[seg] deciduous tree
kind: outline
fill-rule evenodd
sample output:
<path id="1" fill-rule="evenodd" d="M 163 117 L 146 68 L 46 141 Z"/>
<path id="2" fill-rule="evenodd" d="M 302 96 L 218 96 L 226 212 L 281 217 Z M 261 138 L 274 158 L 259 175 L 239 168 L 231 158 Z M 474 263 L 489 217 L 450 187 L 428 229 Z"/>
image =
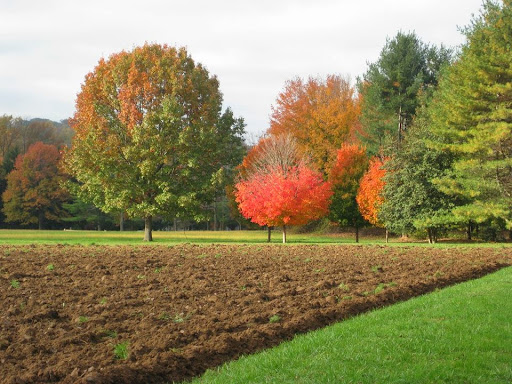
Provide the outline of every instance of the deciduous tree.
<path id="1" fill-rule="evenodd" d="M 371 223 L 371 224 L 380 226 L 382 223 L 378 215 L 381 206 L 383 202 L 383 198 L 382 194 L 385 183 L 384 178 L 386 171 L 384 167 L 384 161 L 377 157 L 370 159 L 368 171 L 362 177 L 356 199 L 360 212 L 364 219 Z"/>
<path id="2" fill-rule="evenodd" d="M 330 75 L 325 79 L 311 77 L 306 81 L 299 78 L 286 82 L 284 90 L 279 94 L 276 103 L 272 108 L 271 123 L 269 133 L 273 135 L 290 134 L 296 139 L 301 149 L 312 156 L 315 166 L 326 173 L 332 162 L 336 157 L 336 152 L 346 140 L 352 137 L 359 124 L 359 102 L 355 94 L 354 88 L 350 84 L 349 80 L 338 75 Z"/>
<path id="3" fill-rule="evenodd" d="M 202 219 L 203 207 L 213 200 L 218 174 L 226 163 L 230 154 L 226 142 L 240 141 L 243 130 L 236 118 L 230 127 L 220 116 L 222 98 L 216 77 L 210 75 L 202 65 L 195 63 L 184 48 L 176 49 L 165 45 L 147 44 L 130 52 L 121 52 L 99 62 L 94 71 L 88 74 L 77 98 L 75 114 L 70 123 L 76 132 L 71 149 L 65 155 L 66 170 L 79 182 L 79 197 L 85 201 L 92 201 L 105 212 L 124 211 L 131 216 L 145 218 L 145 240 L 152 241 L 152 221 L 155 214 L 169 218 L 184 217 Z"/>
<path id="4" fill-rule="evenodd" d="M 262 226 L 283 226 L 283 242 L 286 242 L 286 227 L 290 225 L 300 225 L 327 215 L 329 202 L 332 193 L 329 183 L 324 182 L 321 174 L 311 168 L 307 161 L 299 151 L 295 140 L 289 135 L 267 138 L 263 143 L 257 158 L 253 160 L 253 165 L 250 173 L 235 186 L 236 201 L 243 216 Z"/>
<path id="5" fill-rule="evenodd" d="M 329 219 L 343 226 L 354 226 L 356 234 L 356 242 L 359 242 L 359 228 L 366 223 L 359 211 L 356 199 L 360 181 L 368 167 L 368 159 L 365 151 L 361 146 L 354 144 L 343 144 L 337 153 L 336 161 L 331 168 L 329 174 L 329 180 L 332 186 L 333 192 L 332 202 L 329 208 Z"/>
<path id="6" fill-rule="evenodd" d="M 67 192 L 62 189 L 63 177 L 58 168 L 60 153 L 56 147 L 39 142 L 30 146 L 26 154 L 18 156 L 15 163 L 15 167 L 9 174 L 7 178 L 7 188 L 2 196 L 4 204 L 3 210 L 8 222 L 19 222 L 23 224 L 38 224 L 39 230 L 43 228 L 44 220 L 59 220 L 63 212 L 60 205 L 68 198 Z"/>

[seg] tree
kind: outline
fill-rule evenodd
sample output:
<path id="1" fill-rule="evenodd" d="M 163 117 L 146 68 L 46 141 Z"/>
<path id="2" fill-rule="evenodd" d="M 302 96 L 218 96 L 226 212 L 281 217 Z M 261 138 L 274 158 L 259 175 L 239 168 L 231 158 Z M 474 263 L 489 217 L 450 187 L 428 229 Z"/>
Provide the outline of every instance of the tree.
<path id="1" fill-rule="evenodd" d="M 329 75 L 325 80 L 311 77 L 306 81 L 299 78 L 286 82 L 285 88 L 279 95 L 276 102 L 276 106 L 272 107 L 272 115 L 268 133 L 272 135 L 291 134 L 297 141 L 301 149 L 312 156 L 315 166 L 326 173 L 332 162 L 336 157 L 336 152 L 346 140 L 352 137 L 359 124 L 359 102 L 355 95 L 355 91 L 348 80 L 338 75 Z"/>
<path id="2" fill-rule="evenodd" d="M 40 119 L 34 119 L 30 121 L 24 121 L 18 128 L 18 140 L 21 151 L 21 153 L 25 153 L 30 146 L 36 142 L 42 142 L 46 144 L 51 144 L 59 146 L 65 144 L 58 139 L 57 128 L 50 120 Z"/>
<path id="3" fill-rule="evenodd" d="M 102 58 L 94 70 L 88 74 L 77 98 L 76 109 L 71 125 L 75 132 L 72 147 L 65 154 L 66 169 L 79 183 L 79 198 L 87 202 L 91 201 L 105 212 L 122 211 L 133 217 L 143 217 L 145 221 L 145 241 L 152 241 L 152 217 L 159 215 L 171 219 L 178 217 L 192 217 L 204 220 L 204 207 L 214 199 L 217 175 L 226 164 L 226 142 L 239 142 L 243 131 L 238 120 L 230 127 L 220 116 L 222 96 L 218 88 L 218 81 L 200 64 L 195 63 L 184 48 L 176 49 L 165 45 L 147 44 L 132 51 L 115 54 L 106 60 Z"/>
<path id="4" fill-rule="evenodd" d="M 27 153 L 17 157 L 14 168 L 7 177 L 7 188 L 2 196 L 4 204 L 3 211 L 8 222 L 19 222 L 23 224 L 38 224 L 39 230 L 43 228 L 44 220 L 58 220 L 62 215 L 61 205 L 67 198 L 67 192 L 61 188 L 64 178 L 58 169 L 60 154 L 56 147 L 38 142 L 29 147 Z"/>
<path id="5" fill-rule="evenodd" d="M 306 159 L 300 154 L 294 139 L 289 134 L 276 137 L 271 137 L 263 142 L 260 156 L 254 161 L 254 165 L 246 178 L 237 183 L 235 187 L 236 200 L 243 216 L 262 226 L 281 226 L 283 230 L 283 243 L 286 243 L 286 227 L 290 225 L 301 225 L 327 215 L 329 202 L 332 194 L 329 183 L 323 181 L 322 175 L 311 168 Z"/>
<path id="6" fill-rule="evenodd" d="M 359 211 L 356 199 L 360 181 L 368 167 L 368 160 L 365 150 L 357 144 L 343 144 L 337 153 L 336 161 L 331 168 L 329 174 L 329 180 L 332 186 L 333 192 L 333 196 L 331 204 L 329 208 L 329 219 L 343 226 L 353 226 L 355 229 L 356 242 L 359 242 L 359 228 L 366 223 Z"/>
<path id="7" fill-rule="evenodd" d="M 367 147 L 370 154 L 377 155 L 385 146 L 402 141 L 404 130 L 410 124 L 419 104 L 417 95 L 420 90 L 436 84 L 439 70 L 444 64 L 448 63 L 451 57 L 451 51 L 443 47 L 438 48 L 429 46 L 422 43 L 415 33 L 406 33 L 400 32 L 392 39 L 387 39 L 386 43 L 380 54 L 379 59 L 374 63 L 370 63 L 367 71 L 359 82 L 359 91 L 362 97 L 361 114 L 361 120 L 363 127 L 362 141 Z"/>
<path id="8" fill-rule="evenodd" d="M 21 118 L 14 118 L 9 115 L 4 115 L 0 117 L 0 157 L 4 158 L 10 150 L 14 148 L 19 135 L 19 128 L 21 125 Z"/>
<path id="9" fill-rule="evenodd" d="M 455 224 L 451 210 L 460 203 L 457 199 L 440 191 L 432 181 L 443 175 L 445 171 L 451 167 L 453 160 L 453 156 L 445 151 L 436 150 L 428 147 L 426 144 L 431 138 L 429 109 L 424 105 L 420 109 L 415 120 L 404 139 L 400 151 L 394 154 L 385 165 L 386 173 L 384 179 L 385 185 L 382 193 L 383 201 L 378 216 L 387 228 L 395 232 L 407 233 L 426 230 L 430 244 L 437 242 L 438 232 L 448 225 Z"/>
<path id="10" fill-rule="evenodd" d="M 227 108 L 220 118 L 218 125 L 218 135 L 217 152 L 219 156 L 218 163 L 222 165 L 222 171 L 217 173 L 213 181 L 214 185 L 213 212 L 213 230 L 217 230 L 220 216 L 220 208 L 227 203 L 226 188 L 229 185 L 233 186 L 236 173 L 236 165 L 240 164 L 247 152 L 247 149 L 243 137 L 245 130 L 245 121 L 241 118 L 235 118 L 231 109 Z"/>
<path id="11" fill-rule="evenodd" d="M 386 173 L 384 166 L 386 159 L 384 161 L 377 157 L 370 159 L 368 171 L 362 177 L 356 199 L 360 212 L 364 219 L 374 225 L 383 225 L 378 215 L 380 209 L 383 202 L 382 192 L 385 184 L 384 177 Z"/>
<path id="12" fill-rule="evenodd" d="M 464 204 L 454 207 L 452 212 L 457 220 L 467 222 L 505 221 L 508 228 L 512 228 L 512 111 L 510 102 L 512 98 L 512 52 L 510 48 L 510 37 L 512 33 L 512 2 L 507 0 L 502 3 L 491 1 L 486 1 L 481 15 L 473 20 L 472 24 L 465 31 L 468 43 L 463 47 L 459 57 L 442 78 L 431 106 L 431 126 L 433 137 L 428 144 L 433 149 L 446 152 L 455 158 L 453 164 L 445 173 L 434 180 L 441 192 L 466 200 Z"/>

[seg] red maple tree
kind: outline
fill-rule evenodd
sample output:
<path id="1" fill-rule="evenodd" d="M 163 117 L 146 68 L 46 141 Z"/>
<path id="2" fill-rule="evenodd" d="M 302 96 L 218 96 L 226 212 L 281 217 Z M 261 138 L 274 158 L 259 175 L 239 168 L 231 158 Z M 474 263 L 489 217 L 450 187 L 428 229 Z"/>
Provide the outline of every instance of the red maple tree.
<path id="1" fill-rule="evenodd" d="M 301 225 L 313 220 L 318 219 L 327 214 L 330 198 L 332 194 L 329 183 L 324 182 L 320 173 L 302 165 L 285 171 L 277 169 L 264 173 L 257 173 L 248 179 L 237 184 L 236 200 L 243 216 L 260 225 L 283 226 L 283 242 L 286 242 L 286 226 L 293 225 Z"/>
<path id="2" fill-rule="evenodd" d="M 307 158 L 302 155 L 298 149 L 295 139 L 290 135 L 271 136 L 261 141 L 257 147 L 248 156 L 242 166 L 241 179 L 235 186 L 236 201 L 243 216 L 262 226 L 283 226 L 283 242 L 286 242 L 286 227 L 290 225 L 301 225 L 313 220 L 318 219 L 327 214 L 332 192 L 329 183 L 323 180 L 321 173 L 311 167 Z"/>

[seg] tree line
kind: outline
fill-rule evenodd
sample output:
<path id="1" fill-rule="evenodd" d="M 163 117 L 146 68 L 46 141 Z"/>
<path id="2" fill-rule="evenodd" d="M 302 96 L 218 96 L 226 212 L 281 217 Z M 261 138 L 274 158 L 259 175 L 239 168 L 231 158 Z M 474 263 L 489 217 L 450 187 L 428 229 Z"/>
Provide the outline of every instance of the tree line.
<path id="1" fill-rule="evenodd" d="M 85 80 L 76 102 L 76 111 L 69 124 L 74 138 L 51 143 L 43 138 L 36 142 L 0 135 L 4 221 L 40 225 L 45 221 L 83 224 L 92 217 L 116 219 L 122 229 L 125 219 L 136 220 L 145 227 L 145 240 L 151 240 L 153 225 L 176 226 L 176 220 L 210 223 L 216 228 L 221 212 L 240 224 L 244 218 L 258 225 L 282 226 L 285 240 L 287 227 L 325 218 L 336 225 L 354 227 L 357 240 L 359 228 L 370 224 L 401 234 L 423 234 L 433 243 L 447 230 L 464 228 L 469 238 L 476 234 L 496 241 L 504 230 L 511 229 L 511 88 L 512 81 L 510 43 L 512 36 L 511 1 L 485 1 L 481 12 L 464 31 L 467 41 L 459 50 L 426 44 L 413 32 L 401 32 L 387 39 L 379 57 L 353 85 L 347 77 L 337 74 L 324 77 L 296 78 L 287 81 L 272 108 L 269 128 L 259 142 L 250 149 L 244 141 L 245 123 L 228 108 L 224 108 L 217 78 L 190 57 L 186 50 L 152 43 L 102 59 Z M 15 133 L 20 121 L 4 115 L 0 128 Z"/>

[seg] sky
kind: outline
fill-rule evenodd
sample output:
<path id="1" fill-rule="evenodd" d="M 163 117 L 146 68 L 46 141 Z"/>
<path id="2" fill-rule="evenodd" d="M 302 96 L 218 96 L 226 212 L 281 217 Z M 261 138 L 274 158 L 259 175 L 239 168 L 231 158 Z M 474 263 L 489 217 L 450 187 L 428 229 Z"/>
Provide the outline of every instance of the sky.
<path id="1" fill-rule="evenodd" d="M 87 73 L 91 72 L 99 60 L 122 50 L 130 50 L 146 42 L 185 47 L 194 60 L 204 65 L 210 73 L 218 77 L 225 107 L 230 106 L 235 115 L 246 120 L 248 137 L 257 137 L 268 128 L 271 107 L 287 81 L 298 76 L 305 78 L 338 74 L 349 77 L 353 83 L 366 72 L 368 63 L 377 60 L 387 38 L 393 38 L 399 31 L 416 33 L 423 42 L 451 47 L 459 46 L 466 41 L 459 28 L 469 25 L 473 15 L 479 14 L 483 0 L 216 0 L 143 0 L 44 0 L 0 0 L 0 113 L 27 118 L 41 117 L 59 121 L 71 117 L 74 112 L 76 96 Z"/>

